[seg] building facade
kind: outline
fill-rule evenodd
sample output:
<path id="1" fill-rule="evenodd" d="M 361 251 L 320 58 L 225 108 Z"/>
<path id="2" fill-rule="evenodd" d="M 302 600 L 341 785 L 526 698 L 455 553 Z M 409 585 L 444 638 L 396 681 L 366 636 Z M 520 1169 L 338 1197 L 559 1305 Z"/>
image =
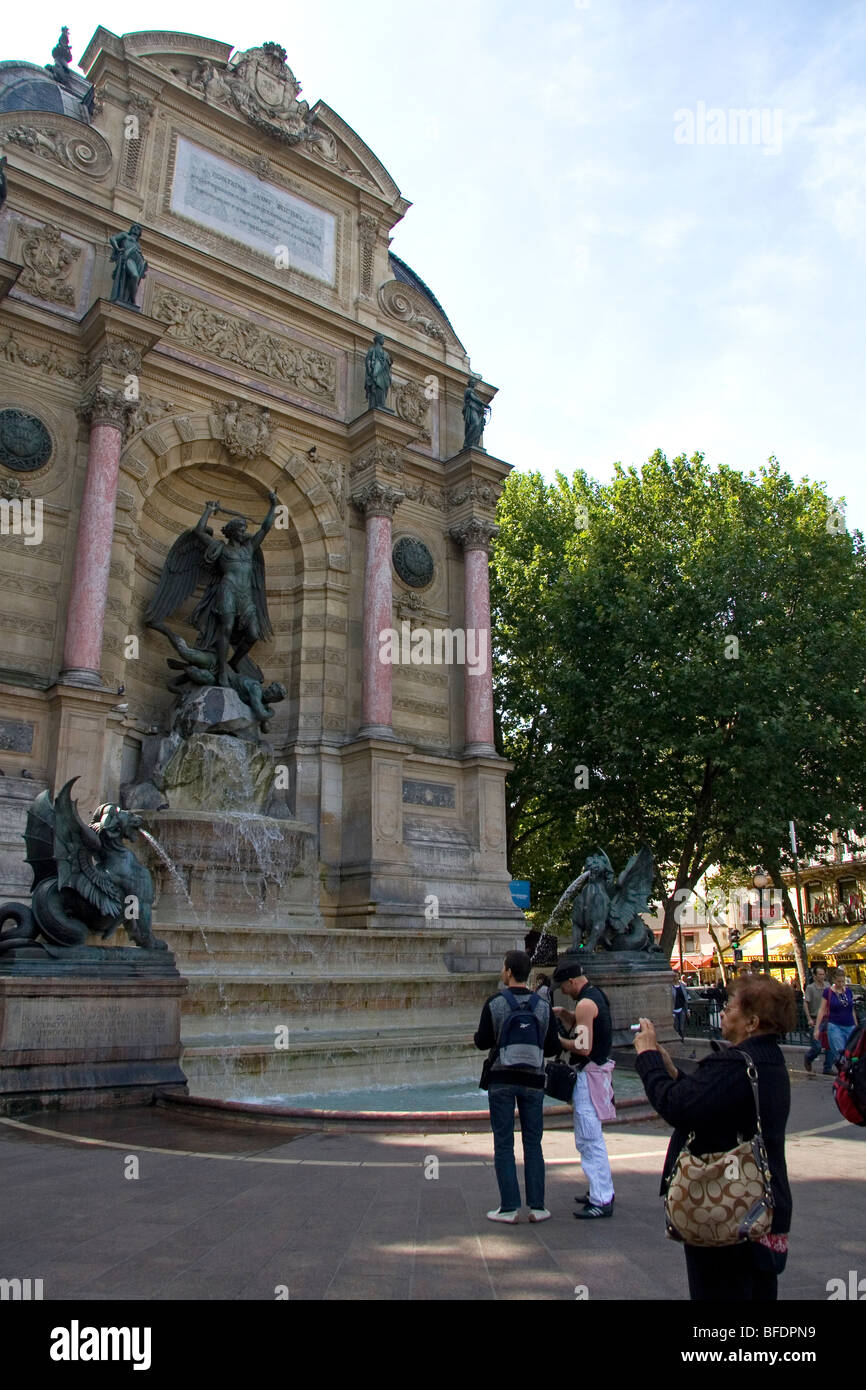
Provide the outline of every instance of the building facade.
<path id="1" fill-rule="evenodd" d="M 197 36 L 154 31 L 118 36 L 100 27 L 80 60 L 86 78 L 25 63 L 0 63 L 0 145 L 6 157 L 7 196 L 0 217 L 0 571 L 4 594 L 0 664 L 0 889 L 3 897 L 25 892 L 20 837 L 26 806 L 43 785 L 57 789 L 72 776 L 83 813 L 136 782 L 143 741 L 169 717 L 165 641 L 143 621 L 170 546 L 212 499 L 259 524 L 276 492 L 281 512 L 263 547 L 273 638 L 255 649 L 266 679 L 287 687 L 268 734 L 277 764 L 285 768 L 291 814 L 316 834 L 321 924 L 338 929 L 439 930 L 447 971 L 489 973 L 526 929 L 510 898 L 505 858 L 504 763 L 493 747 L 488 571 L 496 502 L 509 465 L 464 442 L 463 406 L 470 360 L 443 308 L 421 278 L 390 250 L 391 234 L 410 206 L 379 159 L 331 106 L 304 102 L 284 51 L 273 43 L 232 56 L 232 45 Z M 138 223 L 148 268 L 134 307 L 113 301 L 110 238 Z M 382 334 L 394 365 L 386 408 L 368 408 L 364 363 L 375 334 Z M 421 629 L 447 633 L 439 661 L 414 640 Z M 382 661 L 382 631 L 390 627 L 403 638 L 400 657 Z M 473 668 L 461 661 L 459 633 L 475 641 Z M 476 393 L 487 404 L 495 390 L 474 376 Z"/>

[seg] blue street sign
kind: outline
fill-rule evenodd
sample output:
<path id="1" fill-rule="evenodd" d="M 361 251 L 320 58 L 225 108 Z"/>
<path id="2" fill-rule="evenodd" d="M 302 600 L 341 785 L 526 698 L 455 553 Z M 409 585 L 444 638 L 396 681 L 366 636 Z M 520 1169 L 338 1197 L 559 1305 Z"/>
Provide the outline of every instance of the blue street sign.
<path id="1" fill-rule="evenodd" d="M 528 910 L 530 906 L 530 881 L 526 880 L 511 880 L 510 887 L 513 902 L 519 909 Z"/>

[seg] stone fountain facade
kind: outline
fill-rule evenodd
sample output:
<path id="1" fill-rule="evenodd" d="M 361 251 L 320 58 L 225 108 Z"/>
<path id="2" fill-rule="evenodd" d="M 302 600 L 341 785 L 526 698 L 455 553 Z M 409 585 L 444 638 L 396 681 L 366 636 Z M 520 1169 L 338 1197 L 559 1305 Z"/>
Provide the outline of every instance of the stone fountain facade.
<path id="1" fill-rule="evenodd" d="M 0 860 L 6 896 L 26 895 L 19 839 L 30 794 L 77 776 L 81 808 L 155 787 L 137 801 L 176 869 L 153 862 L 160 886 L 155 919 L 190 984 L 184 1005 L 185 1070 L 194 1094 L 287 1093 L 452 1074 L 477 1065 L 468 1039 L 506 951 L 521 941 L 525 921 L 511 901 L 505 855 L 505 773 L 493 741 L 488 564 L 497 497 L 510 466 L 479 447 L 464 448 L 462 406 L 470 360 L 439 300 L 388 247 L 409 205 L 378 158 L 328 104 L 308 108 L 277 44 L 230 58 L 232 45 L 195 35 L 98 29 L 80 62 L 98 97 L 92 106 L 0 111 L 0 143 L 8 159 L 8 198 L 0 213 L 0 498 L 39 506 L 40 539 L 8 527 L 0 537 L 0 579 L 6 592 L 0 690 Z M 235 512 L 260 517 L 273 490 L 285 508 L 263 546 L 274 637 L 255 651 L 266 678 L 287 687 L 264 742 L 243 758 L 244 783 L 219 774 L 206 748 L 191 771 L 159 758 L 173 699 L 165 687 L 165 642 L 143 622 L 169 548 L 213 497 Z M 107 236 L 139 222 L 149 269 L 135 308 L 111 302 Z M 482 635 L 487 665 L 414 659 L 419 631 Z M 386 409 L 366 408 L 363 361 L 374 333 L 383 333 L 394 371 Z M 381 632 L 401 634 L 400 660 L 381 662 Z M 486 403 L 495 389 L 479 380 L 475 388 Z"/>

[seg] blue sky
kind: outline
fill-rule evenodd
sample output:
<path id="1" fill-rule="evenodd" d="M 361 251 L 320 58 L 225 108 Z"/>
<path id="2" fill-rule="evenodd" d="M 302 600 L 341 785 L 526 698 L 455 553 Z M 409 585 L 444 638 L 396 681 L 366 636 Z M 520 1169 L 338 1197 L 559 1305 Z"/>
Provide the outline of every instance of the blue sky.
<path id="1" fill-rule="evenodd" d="M 61 22 L 69 23 L 74 55 L 80 56 L 94 29 L 165 28 L 201 33 L 244 48 L 279 40 L 310 104 L 322 97 L 368 142 L 414 205 L 395 232 L 394 249 L 434 288 L 483 377 L 500 387 L 484 444 L 516 467 L 608 477 L 614 460 L 640 463 L 658 446 L 670 455 L 702 449 L 710 460 L 747 470 L 774 453 L 789 472 L 826 481 L 832 496 L 848 498 L 848 525 L 866 528 L 863 334 L 866 311 L 866 1 L 852 0 L 542 0 L 538 10 L 507 0 L 381 0 L 373 7 L 346 0 L 276 6 L 250 0 L 241 8 L 189 0 L 124 7 L 65 0 L 57 21 L 16 9 L 4 21 L 5 57 L 47 62 Z M 745 108 L 764 112 L 764 130 L 744 131 L 727 114 Z M 694 143 L 682 143 L 685 113 L 692 114 Z"/>

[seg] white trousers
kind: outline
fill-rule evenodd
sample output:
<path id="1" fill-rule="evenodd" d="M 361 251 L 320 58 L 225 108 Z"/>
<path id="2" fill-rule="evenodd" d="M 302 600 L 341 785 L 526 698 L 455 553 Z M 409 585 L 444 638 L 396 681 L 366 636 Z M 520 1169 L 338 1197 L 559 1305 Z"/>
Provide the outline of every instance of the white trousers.
<path id="1" fill-rule="evenodd" d="M 614 1191 L 610 1166 L 601 1122 L 590 1099 L 588 1081 L 585 1072 L 581 1071 L 577 1076 L 573 1097 L 575 1145 L 580 1155 L 582 1165 L 589 1184 L 589 1197 L 594 1204 L 605 1205 L 613 1198 Z"/>

